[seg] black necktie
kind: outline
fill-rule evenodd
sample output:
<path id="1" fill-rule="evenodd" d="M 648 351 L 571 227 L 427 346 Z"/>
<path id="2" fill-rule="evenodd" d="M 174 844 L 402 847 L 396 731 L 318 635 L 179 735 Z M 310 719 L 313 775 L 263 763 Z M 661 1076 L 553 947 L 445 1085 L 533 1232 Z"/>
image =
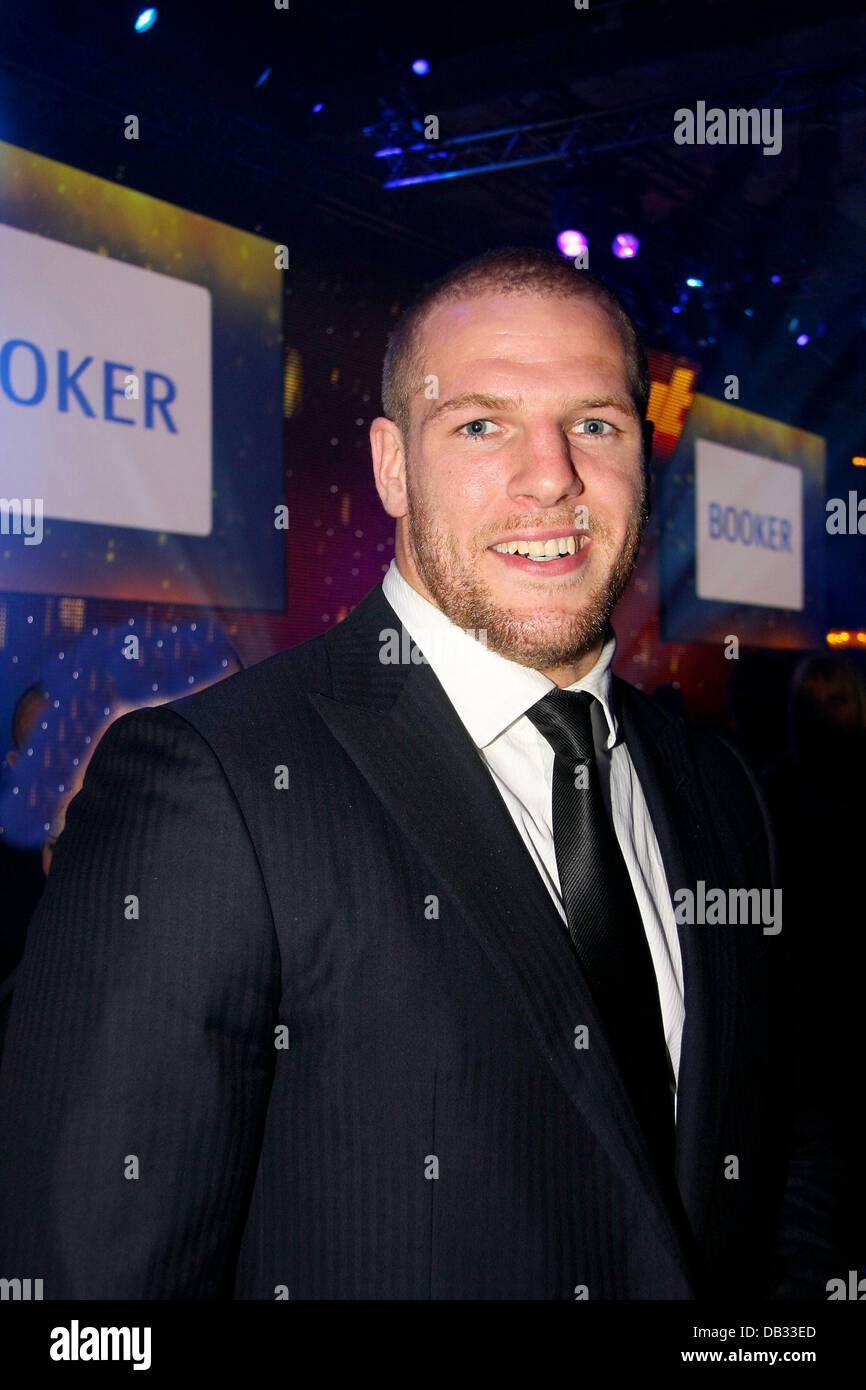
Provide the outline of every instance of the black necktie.
<path id="1" fill-rule="evenodd" d="M 665 1176 L 673 1174 L 674 1128 L 672 1072 L 665 1043 L 656 977 L 640 913 L 622 853 L 603 804 L 591 725 L 592 694 L 554 689 L 526 713 L 553 748 L 555 755 L 553 779 L 553 834 L 561 891 L 569 930 L 657 1165 Z"/>

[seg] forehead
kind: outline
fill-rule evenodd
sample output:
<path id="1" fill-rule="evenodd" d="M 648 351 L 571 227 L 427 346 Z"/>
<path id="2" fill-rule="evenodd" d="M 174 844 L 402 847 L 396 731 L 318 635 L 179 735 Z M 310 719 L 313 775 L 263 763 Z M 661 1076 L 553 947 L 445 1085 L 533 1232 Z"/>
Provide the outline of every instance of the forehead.
<path id="1" fill-rule="evenodd" d="M 435 374 L 439 401 L 473 391 L 520 396 L 541 406 L 546 401 L 570 396 L 615 394 L 630 397 L 624 344 L 608 312 L 591 298 L 556 298 L 544 295 L 487 293 L 437 304 L 420 330 L 420 344 L 425 380 Z M 423 417 L 426 400 L 418 402 L 417 394 L 409 409 L 417 422 Z"/>
<path id="2" fill-rule="evenodd" d="M 527 364 L 572 358 L 586 360 L 593 358 L 624 368 L 624 345 L 608 311 L 590 297 L 561 298 L 535 294 L 503 294 L 490 292 L 441 303 L 431 310 L 420 330 L 421 346 L 426 356 L 442 354 L 449 362 L 499 358 Z"/>

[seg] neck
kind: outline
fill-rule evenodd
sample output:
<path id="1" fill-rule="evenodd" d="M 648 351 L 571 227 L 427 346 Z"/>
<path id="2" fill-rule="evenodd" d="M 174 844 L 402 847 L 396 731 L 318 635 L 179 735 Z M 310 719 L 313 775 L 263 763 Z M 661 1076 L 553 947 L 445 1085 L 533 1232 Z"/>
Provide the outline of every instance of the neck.
<path id="1" fill-rule="evenodd" d="M 566 688 L 586 676 L 596 665 L 604 645 L 604 639 L 599 639 L 595 646 L 576 662 L 561 666 L 538 668 L 559 688 Z"/>

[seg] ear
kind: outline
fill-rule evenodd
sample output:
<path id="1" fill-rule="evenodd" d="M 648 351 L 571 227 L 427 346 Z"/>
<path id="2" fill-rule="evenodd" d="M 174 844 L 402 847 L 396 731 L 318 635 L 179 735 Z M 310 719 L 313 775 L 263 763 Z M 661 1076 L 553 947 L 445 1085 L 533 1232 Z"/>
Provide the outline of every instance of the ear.
<path id="1" fill-rule="evenodd" d="M 402 434 L 396 423 L 383 415 L 373 420 L 370 427 L 370 438 L 375 484 L 383 507 L 390 516 L 397 518 L 405 516 L 407 512 L 405 453 Z"/>

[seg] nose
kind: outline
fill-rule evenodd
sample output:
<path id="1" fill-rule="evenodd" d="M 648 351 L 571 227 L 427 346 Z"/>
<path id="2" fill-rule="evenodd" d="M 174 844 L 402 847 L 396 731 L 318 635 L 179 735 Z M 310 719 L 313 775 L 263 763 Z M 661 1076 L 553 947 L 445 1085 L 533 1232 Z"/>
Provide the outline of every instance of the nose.
<path id="1" fill-rule="evenodd" d="M 517 501 L 526 499 L 540 508 L 551 507 L 580 495 L 584 489 L 567 442 L 559 428 L 552 424 L 540 426 L 527 434 L 509 481 L 509 496 Z"/>

